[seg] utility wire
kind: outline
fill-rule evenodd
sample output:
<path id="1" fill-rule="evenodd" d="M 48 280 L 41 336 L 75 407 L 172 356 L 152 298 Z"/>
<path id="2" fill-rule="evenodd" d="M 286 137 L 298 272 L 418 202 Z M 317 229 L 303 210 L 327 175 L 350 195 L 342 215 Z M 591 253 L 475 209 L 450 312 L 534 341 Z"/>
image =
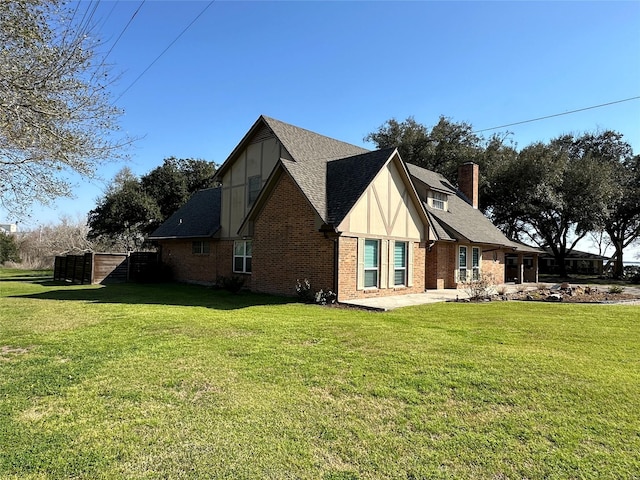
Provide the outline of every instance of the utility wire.
<path id="1" fill-rule="evenodd" d="M 473 133 L 479 133 L 491 130 L 494 130 L 508 127 L 542 120 L 571 114 L 592 109 L 594 109 L 616 104 L 630 101 L 640 99 L 640 96 L 633 97 L 592 106 L 582 108 L 570 111 L 545 116 L 527 120 L 516 122 L 498 126 L 474 131 Z"/>
<path id="2" fill-rule="evenodd" d="M 114 104 L 130 89 L 138 82 L 141 78 L 181 37 L 205 12 L 216 0 L 211 0 L 200 12 L 181 32 L 154 60 L 150 63 L 126 89 L 114 100 Z"/>
<path id="3" fill-rule="evenodd" d="M 92 81 L 95 76 L 96 72 L 102 67 L 103 67 L 107 58 L 113 50 L 136 16 L 144 4 L 146 0 L 142 0 L 140 4 L 132 15 L 128 22 L 120 33 L 117 38 L 103 58 L 98 68 L 94 72 L 91 78 Z M 113 11 L 113 7 L 109 15 L 110 16 Z"/>
<path id="4" fill-rule="evenodd" d="M 119 41 L 130 25 L 144 4 L 146 0 L 142 0 L 140 4 L 129 20 L 107 53 L 104 57 L 102 61 L 103 65 L 106 60 L 106 59 L 112 51 Z"/>

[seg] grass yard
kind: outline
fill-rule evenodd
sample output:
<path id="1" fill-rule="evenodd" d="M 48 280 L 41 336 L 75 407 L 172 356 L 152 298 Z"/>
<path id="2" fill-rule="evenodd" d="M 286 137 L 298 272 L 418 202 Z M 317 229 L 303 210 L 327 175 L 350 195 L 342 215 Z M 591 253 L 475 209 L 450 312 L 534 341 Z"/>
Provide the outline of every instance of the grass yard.
<path id="1" fill-rule="evenodd" d="M 610 479 L 640 478 L 640 306 L 500 302 L 485 304 L 436 304 L 381 313 L 303 305 L 276 297 L 230 294 L 201 287 L 180 285 L 69 286 L 50 281 L 40 273 L 0 270 L 0 479 L 104 478 L 355 479 Z"/>

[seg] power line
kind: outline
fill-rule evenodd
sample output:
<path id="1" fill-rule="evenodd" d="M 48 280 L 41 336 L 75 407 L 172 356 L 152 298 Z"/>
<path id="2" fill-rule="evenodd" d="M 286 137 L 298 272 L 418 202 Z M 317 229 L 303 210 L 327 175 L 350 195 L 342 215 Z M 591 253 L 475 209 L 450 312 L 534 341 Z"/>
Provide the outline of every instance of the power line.
<path id="1" fill-rule="evenodd" d="M 138 82 L 141 78 L 181 37 L 205 12 L 216 0 L 212 0 L 199 13 L 180 33 L 141 73 L 113 102 L 114 104 L 130 89 Z"/>
<path id="2" fill-rule="evenodd" d="M 102 62 L 101 66 L 103 65 L 107 58 L 119 41 L 134 19 L 144 4 L 146 0 L 142 0 L 142 1 L 136 10 L 132 15 L 128 22 L 123 29 L 103 59 Z"/>
<path id="3" fill-rule="evenodd" d="M 630 101 L 640 99 L 640 96 L 633 97 L 592 106 L 582 108 L 561 113 L 554 114 L 536 118 L 512 123 L 507 124 L 498 126 L 474 131 L 473 133 L 479 133 L 491 130 L 494 130 L 508 127 L 542 120 L 571 114 L 592 109 L 594 109 L 616 104 Z"/>
<path id="4" fill-rule="evenodd" d="M 111 53 L 134 19 L 144 4 L 146 0 L 142 0 L 140 4 L 135 11 L 116 39 L 114 43 L 113 43 L 108 51 L 104 56 L 98 68 L 94 72 L 91 78 L 92 81 L 96 74 L 103 66 L 104 66 L 107 58 Z M 114 9 L 115 5 L 110 11 L 108 16 L 110 16 Z"/>

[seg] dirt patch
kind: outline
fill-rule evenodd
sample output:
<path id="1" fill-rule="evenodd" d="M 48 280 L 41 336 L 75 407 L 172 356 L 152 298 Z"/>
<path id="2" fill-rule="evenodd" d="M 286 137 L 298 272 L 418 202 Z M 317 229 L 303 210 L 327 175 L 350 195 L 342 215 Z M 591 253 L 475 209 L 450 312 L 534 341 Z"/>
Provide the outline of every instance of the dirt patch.
<path id="1" fill-rule="evenodd" d="M 7 345 L 3 346 L 0 346 L 0 360 L 9 360 L 14 357 L 28 353 L 32 347 L 23 348 L 21 347 L 15 347 Z"/>

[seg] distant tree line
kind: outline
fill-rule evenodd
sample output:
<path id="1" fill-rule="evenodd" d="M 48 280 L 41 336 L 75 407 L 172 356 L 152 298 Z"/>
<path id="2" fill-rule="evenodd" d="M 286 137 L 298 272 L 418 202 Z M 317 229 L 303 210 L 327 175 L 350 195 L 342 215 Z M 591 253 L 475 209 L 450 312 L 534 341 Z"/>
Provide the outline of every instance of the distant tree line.
<path id="1" fill-rule="evenodd" d="M 537 142 L 518 150 L 507 134 L 498 134 L 486 139 L 475 134 L 471 125 L 464 122 L 456 123 L 443 116 L 435 126 L 428 128 L 409 117 L 403 123 L 391 118 L 363 139 L 372 142 L 379 148 L 396 147 L 404 160 L 442 174 L 453 182 L 457 178 L 457 167 L 468 160 L 479 164 L 481 173 L 479 189 L 480 207 L 509 238 L 550 248 L 561 270 L 560 274 L 565 275 L 565 259 L 580 240 L 589 235 L 614 247 L 614 276 L 623 276 L 623 249 L 640 239 L 640 155 L 635 155 L 621 133 L 609 130 L 579 135 L 565 134 L 546 142 Z"/>

